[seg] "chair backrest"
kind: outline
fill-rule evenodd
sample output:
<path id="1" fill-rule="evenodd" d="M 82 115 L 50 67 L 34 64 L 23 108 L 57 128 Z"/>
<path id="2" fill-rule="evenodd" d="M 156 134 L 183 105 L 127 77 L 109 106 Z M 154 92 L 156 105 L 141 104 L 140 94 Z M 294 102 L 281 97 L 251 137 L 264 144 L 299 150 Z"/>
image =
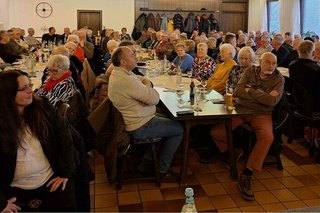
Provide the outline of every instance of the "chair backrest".
<path id="1" fill-rule="evenodd" d="M 70 108 L 70 105 L 67 103 L 63 103 L 59 105 L 57 110 L 60 115 L 65 118 L 67 118 L 68 113 Z"/>
<path id="2" fill-rule="evenodd" d="M 284 92 L 280 100 L 274 108 L 274 109 L 272 113 L 273 129 L 276 130 L 280 129 L 285 123 L 288 119 L 291 112 L 291 111 L 288 100 L 287 99 L 286 93 Z"/>
<path id="3" fill-rule="evenodd" d="M 298 83 L 294 83 L 293 87 L 292 92 L 295 108 L 297 112 L 303 115 L 310 116 L 312 116 L 312 112 L 314 111 L 313 106 L 314 108 L 314 99 L 312 96 L 302 84 Z"/>

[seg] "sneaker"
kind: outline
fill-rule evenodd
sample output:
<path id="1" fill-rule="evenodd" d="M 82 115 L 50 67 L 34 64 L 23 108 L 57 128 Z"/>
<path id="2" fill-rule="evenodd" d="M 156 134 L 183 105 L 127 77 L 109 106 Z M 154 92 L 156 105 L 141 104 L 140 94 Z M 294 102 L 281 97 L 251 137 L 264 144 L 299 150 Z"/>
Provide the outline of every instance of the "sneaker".
<path id="1" fill-rule="evenodd" d="M 216 157 L 216 153 L 210 152 L 208 152 L 206 153 L 201 156 L 200 157 L 199 162 L 203 164 L 207 164 L 212 162 Z"/>
<path id="2" fill-rule="evenodd" d="M 241 193 L 242 198 L 249 201 L 253 201 L 255 198 L 254 199 L 254 194 L 252 190 L 252 181 L 251 176 L 247 176 L 242 174 L 239 178 L 238 183 L 238 187 Z"/>

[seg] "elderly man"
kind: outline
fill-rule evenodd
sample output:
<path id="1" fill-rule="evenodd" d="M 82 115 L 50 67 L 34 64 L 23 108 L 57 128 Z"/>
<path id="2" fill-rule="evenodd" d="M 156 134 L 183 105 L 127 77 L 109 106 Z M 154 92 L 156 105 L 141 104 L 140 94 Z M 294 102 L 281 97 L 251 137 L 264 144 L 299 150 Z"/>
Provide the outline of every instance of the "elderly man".
<path id="1" fill-rule="evenodd" d="M 232 130 L 244 123 L 248 123 L 256 134 L 256 142 L 247 162 L 246 167 L 240 176 L 238 181 L 238 185 L 242 196 L 245 200 L 255 200 L 251 186 L 253 171 L 261 171 L 264 160 L 273 141 L 272 112 L 275 106 L 280 100 L 282 96 L 284 87 L 284 79 L 280 72 L 276 70 L 277 62 L 276 56 L 274 54 L 267 52 L 262 55 L 260 66 L 248 68 L 245 72 L 235 88 L 234 95 L 238 98 L 236 108 L 239 110 L 244 109 L 251 114 L 249 115 L 234 117 L 232 120 Z M 210 134 L 214 141 L 216 146 L 209 157 L 212 160 L 215 155 L 219 152 L 225 152 L 228 148 L 226 141 L 226 133 L 224 125 L 223 123 L 212 128 Z"/>
<path id="2" fill-rule="evenodd" d="M 303 41 L 298 48 L 299 57 L 296 61 L 292 62 L 289 66 L 290 79 L 292 79 L 293 83 L 299 83 L 305 87 L 308 92 L 314 99 L 314 111 L 320 111 L 320 92 L 319 88 L 320 76 L 320 67 L 317 62 L 313 61 L 313 57 L 315 49 L 315 45 L 310 41 Z"/>
<path id="3" fill-rule="evenodd" d="M 288 57 L 290 53 L 288 49 L 283 46 L 284 40 L 284 39 L 282 36 L 278 35 L 276 35 L 273 39 L 271 43 L 272 47 L 274 48 L 272 51 L 272 53 L 276 55 L 277 59 L 277 62 L 279 67 L 288 67 L 289 63 Z"/>
<path id="4" fill-rule="evenodd" d="M 21 58 L 19 55 L 15 55 L 8 46 L 7 43 L 9 42 L 9 38 L 7 32 L 5 30 L 1 30 L 0 33 L 0 58 L 6 63 L 12 63 L 16 61 L 14 60 Z"/>
<path id="5" fill-rule="evenodd" d="M 64 45 L 67 41 L 68 39 L 68 37 L 71 33 L 70 32 L 70 28 L 69 27 L 65 27 L 64 29 L 64 33 L 63 34 L 59 36 L 59 40 L 61 40 Z"/>
<path id="6" fill-rule="evenodd" d="M 25 40 L 30 47 L 37 47 L 41 46 L 41 44 L 34 36 L 35 32 L 34 28 L 28 28 L 28 35 L 29 36 L 25 37 Z"/>
<path id="7" fill-rule="evenodd" d="M 87 37 L 86 32 L 85 30 L 80 30 L 76 32 L 79 37 L 79 41 L 80 39 L 79 45 L 82 49 L 83 47 L 84 53 L 84 57 L 88 59 L 92 59 L 94 51 L 94 45 L 91 43 L 87 41 Z"/>
<path id="8" fill-rule="evenodd" d="M 255 53 L 256 55 L 256 62 L 254 63 L 258 64 L 262 54 L 266 52 L 271 52 L 273 48 L 270 44 L 270 40 L 269 36 L 262 36 L 260 39 L 261 45 L 257 50 Z"/>
<path id="9" fill-rule="evenodd" d="M 161 182 L 173 182 L 177 181 L 177 175 L 169 170 L 174 155 L 182 140 L 183 134 L 183 128 L 180 123 L 163 117 L 159 117 L 155 115 L 156 109 L 156 105 L 159 101 L 159 95 L 157 91 L 151 87 L 150 82 L 144 77 L 133 74 L 132 71 L 136 66 L 137 60 L 135 55 L 129 47 L 119 47 L 114 52 L 112 56 L 112 61 L 114 68 L 109 80 L 108 95 L 114 106 L 119 110 L 123 117 L 126 131 L 134 138 L 141 139 L 156 137 L 162 137 L 164 141 L 161 147 L 159 159 L 160 161 Z M 144 154 L 141 166 L 138 167 L 138 170 L 143 173 L 150 171 L 146 165 L 149 165 L 152 158 L 148 148 Z"/>
<path id="10" fill-rule="evenodd" d="M 8 46 L 11 50 L 14 55 L 20 55 L 22 54 L 27 55 L 28 53 L 28 49 L 18 44 L 18 39 L 20 42 L 20 30 L 18 29 L 14 29 L 12 30 L 8 30 L 9 39 L 10 39 L 8 43 L 7 44 Z"/>

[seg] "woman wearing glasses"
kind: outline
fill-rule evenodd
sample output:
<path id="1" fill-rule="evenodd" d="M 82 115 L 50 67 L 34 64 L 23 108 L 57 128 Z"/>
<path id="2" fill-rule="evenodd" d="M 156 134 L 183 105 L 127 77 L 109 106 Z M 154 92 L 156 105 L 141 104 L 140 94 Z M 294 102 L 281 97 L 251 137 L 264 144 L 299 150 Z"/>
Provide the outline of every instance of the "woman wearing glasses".
<path id="1" fill-rule="evenodd" d="M 47 65 L 49 78 L 46 79 L 44 83 L 41 87 L 36 93 L 40 96 L 46 96 L 53 105 L 56 106 L 61 102 L 66 104 L 70 99 L 72 97 L 77 93 L 77 90 L 74 82 L 71 76 L 71 71 L 69 71 L 70 62 L 68 57 L 58 54 L 60 55 L 55 55 L 51 56 L 49 60 Z"/>
<path id="2" fill-rule="evenodd" d="M 75 168 L 73 153 L 72 139 L 67 127 L 67 123 L 63 121 L 52 106 L 47 100 L 33 94 L 32 87 L 26 73 L 18 70 L 0 73 L 0 169 L 0 211 L 8 212 L 27 211 L 74 211 L 76 206 L 74 177 L 73 175 Z"/>

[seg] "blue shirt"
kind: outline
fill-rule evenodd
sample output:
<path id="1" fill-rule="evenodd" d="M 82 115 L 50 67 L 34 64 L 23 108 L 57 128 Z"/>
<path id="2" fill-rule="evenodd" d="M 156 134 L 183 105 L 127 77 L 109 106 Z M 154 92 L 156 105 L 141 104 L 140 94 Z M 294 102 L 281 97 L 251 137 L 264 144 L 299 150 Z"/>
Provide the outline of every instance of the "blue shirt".
<path id="1" fill-rule="evenodd" d="M 173 61 L 174 65 L 178 67 L 180 65 L 182 72 L 185 73 L 190 70 L 191 70 L 194 59 L 192 56 L 187 53 L 182 57 L 182 60 L 178 55 Z"/>

